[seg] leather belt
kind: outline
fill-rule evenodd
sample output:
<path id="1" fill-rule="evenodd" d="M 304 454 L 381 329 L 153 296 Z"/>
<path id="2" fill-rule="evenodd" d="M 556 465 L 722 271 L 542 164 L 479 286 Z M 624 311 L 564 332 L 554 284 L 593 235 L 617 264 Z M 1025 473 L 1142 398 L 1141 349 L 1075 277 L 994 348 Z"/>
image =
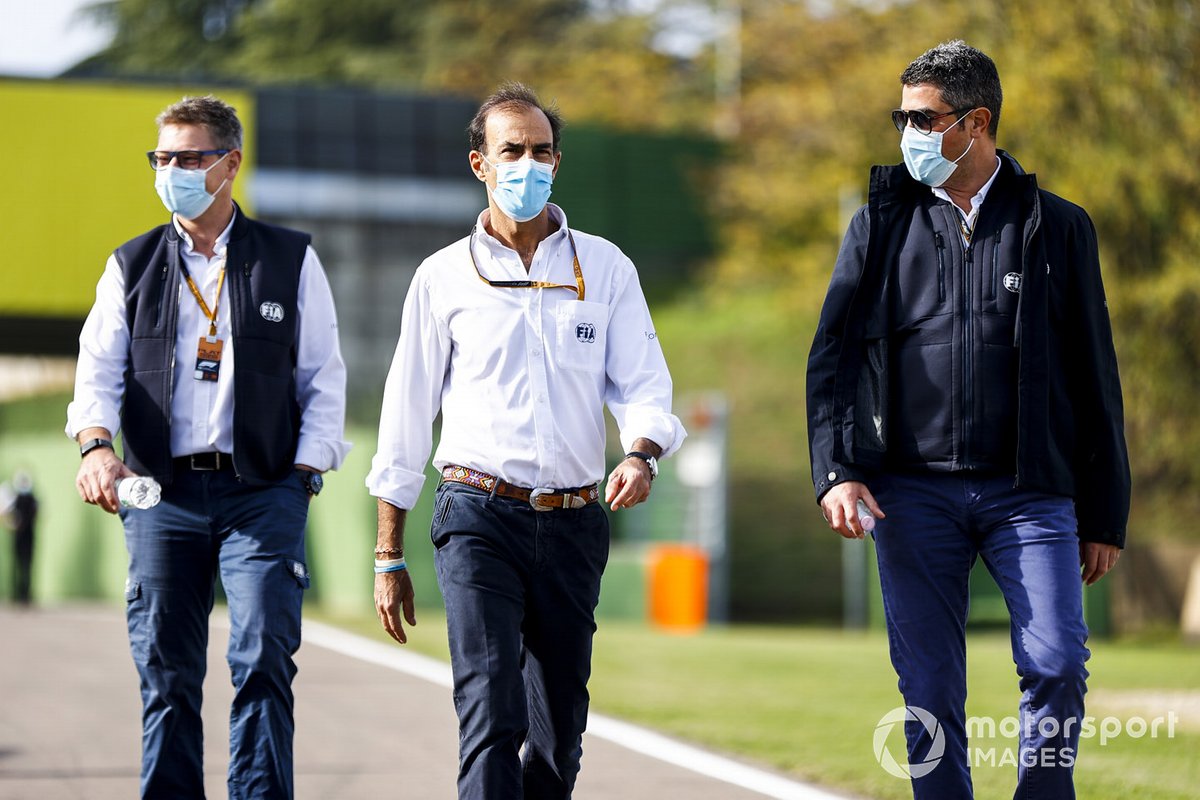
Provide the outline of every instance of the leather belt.
<path id="1" fill-rule="evenodd" d="M 177 469 L 200 471 L 210 471 L 233 470 L 233 458 L 231 454 L 215 452 L 203 452 L 180 457 L 173 459 L 173 465 Z"/>
<path id="2" fill-rule="evenodd" d="M 528 503 L 536 511 L 546 511 L 582 508 L 599 500 L 599 488 L 598 484 L 573 489 L 523 488 L 506 482 L 496 477 L 480 471 L 455 465 L 448 465 L 442 469 L 442 481 L 461 483 L 494 494 Z"/>

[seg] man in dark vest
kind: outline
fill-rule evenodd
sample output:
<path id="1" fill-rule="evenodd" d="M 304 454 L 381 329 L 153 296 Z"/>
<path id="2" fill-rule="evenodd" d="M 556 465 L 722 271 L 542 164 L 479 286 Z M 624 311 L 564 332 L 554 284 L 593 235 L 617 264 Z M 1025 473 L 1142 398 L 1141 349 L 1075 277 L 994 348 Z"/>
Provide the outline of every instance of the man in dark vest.
<path id="1" fill-rule="evenodd" d="M 141 680 L 143 707 L 142 798 L 203 798 L 201 695 L 215 578 L 219 573 L 229 606 L 230 638 L 227 656 L 235 691 L 230 722 L 229 798 L 293 796 L 293 656 L 299 646 L 303 590 L 308 586 L 304 534 L 309 502 L 322 488 L 321 472 L 339 467 L 350 446 L 344 440 L 345 370 L 339 349 L 335 309 L 326 276 L 307 235 L 250 220 L 232 200 L 232 187 L 242 162 L 242 127 L 233 108 L 213 96 L 185 98 L 159 114 L 157 148 L 148 154 L 158 192 L 172 220 L 116 249 L 97 285 L 96 302 L 82 329 L 74 400 L 68 408 L 67 434 L 80 444 L 82 459 L 76 485 L 83 500 L 122 516 L 130 559 L 126 596 L 131 649 Z M 151 476 L 162 485 L 162 501 L 149 509 L 121 507 L 117 482 L 132 476 Z M 115 456 L 112 440 L 121 431 L 124 461 Z"/>

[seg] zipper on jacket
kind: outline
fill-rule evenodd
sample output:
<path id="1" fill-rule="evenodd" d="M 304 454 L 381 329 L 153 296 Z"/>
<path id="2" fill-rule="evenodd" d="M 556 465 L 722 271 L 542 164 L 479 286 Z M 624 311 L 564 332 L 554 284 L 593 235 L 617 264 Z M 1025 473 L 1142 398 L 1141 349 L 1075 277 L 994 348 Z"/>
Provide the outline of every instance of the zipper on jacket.
<path id="1" fill-rule="evenodd" d="M 1021 425 L 1022 411 L 1022 395 L 1019 388 L 1022 375 L 1023 361 L 1020 344 L 1021 338 L 1019 334 L 1022 323 L 1022 297 L 1019 293 L 1016 314 L 1016 333 L 1014 340 L 1017 350 L 1018 390 L 1016 394 L 1016 414 L 1017 424 L 1015 473 L 1014 488 L 1021 488 L 1024 484 L 1024 472 L 1022 468 L 1025 458 L 1025 442 Z M 1024 272 L 1028 262 L 1030 245 L 1040 229 L 1040 219 L 1041 215 L 1040 198 L 1035 185 L 1033 193 L 1033 206 L 1031 223 L 1023 235 L 1020 266 Z"/>
<path id="2" fill-rule="evenodd" d="M 971 469 L 971 444 L 973 433 L 973 317 L 972 307 L 973 282 L 971 277 L 973 248 L 969 245 L 964 250 L 964 268 L 961 283 L 963 318 L 963 418 L 962 464 L 966 469 Z"/>
<path id="3" fill-rule="evenodd" d="M 943 236 L 940 232 L 935 232 L 935 244 L 937 252 L 938 266 L 938 299 L 939 303 L 944 303 L 946 299 L 945 272 L 944 254 L 945 244 Z"/>
<path id="4" fill-rule="evenodd" d="M 998 265 L 1001 241 L 1001 231 L 997 230 L 993 244 L 992 255 L 990 283 L 990 300 L 995 300 L 998 295 L 998 286 L 997 282 L 999 265 Z"/>

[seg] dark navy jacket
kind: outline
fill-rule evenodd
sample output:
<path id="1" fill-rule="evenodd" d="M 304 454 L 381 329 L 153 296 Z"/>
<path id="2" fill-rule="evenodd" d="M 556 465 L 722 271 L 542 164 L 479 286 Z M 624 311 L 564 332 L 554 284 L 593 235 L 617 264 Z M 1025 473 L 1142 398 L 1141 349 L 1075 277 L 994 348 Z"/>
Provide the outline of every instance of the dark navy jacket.
<path id="1" fill-rule="evenodd" d="M 235 358 L 234 373 L 233 464 L 238 476 L 253 486 L 281 481 L 292 471 L 301 423 L 294 376 L 299 315 L 297 305 L 300 272 L 310 237 L 306 234 L 257 222 L 246 217 L 238 208 L 228 242 L 225 283 L 228 287 Z M 131 335 L 130 354 L 121 419 L 126 464 L 137 473 L 151 475 L 164 484 L 171 481 L 170 412 L 175 368 L 190 370 L 192 365 L 174 365 L 176 324 L 182 277 L 179 252 L 182 241 L 174 226 L 167 223 L 123 245 L 114 253 L 123 271 L 126 290 L 126 310 Z"/>
<path id="2" fill-rule="evenodd" d="M 808 422 L 814 484 L 818 499 L 833 485 L 849 480 L 865 481 L 872 470 L 893 467 L 951 470 L 983 468 L 1015 475 L 1016 486 L 1074 497 L 1081 539 L 1123 546 L 1129 506 L 1130 476 L 1123 427 L 1123 405 L 1094 227 L 1084 210 L 1042 189 L 1002 150 L 1002 173 L 992 191 L 1002 188 L 1018 212 L 1014 219 L 998 220 L 985 201 L 977 226 L 999 225 L 1000 249 L 981 248 L 967 268 L 975 271 L 970 292 L 960 296 L 956 326 L 949 332 L 959 343 L 942 351 L 958 361 L 974 358 L 988 381 L 963 384 L 960 389 L 999 384 L 1001 368 L 1013 383 L 989 409 L 946 389 L 940 401 L 959 405 L 963 414 L 925 408 L 924 414 L 950 421 L 947 441 L 915 443 L 912 435 L 933 430 L 927 421 L 896 418 L 921 409 L 933 397 L 907 397 L 893 388 L 897 371 L 914 367 L 905 357 L 914 337 L 936 327 L 917 309 L 892 301 L 907 259 L 937 274 L 939 247 L 962 247 L 953 228 L 929 228 L 922 237 L 920 219 L 937 220 L 936 198 L 901 165 L 872 168 L 869 201 L 852 222 L 842 246 L 816 332 L 808 364 Z M 975 462 L 972 446 L 988 447 L 989 432 L 967 431 L 965 423 L 1009 425 L 1015 419 L 1010 450 L 997 449 Z M 1002 284 L 1010 272 L 1020 276 L 1015 318 L 1004 319 L 1011 307 Z M 1012 363 L 1006 368 L 1003 337 L 1010 335 Z M 911 372 L 903 380 L 910 390 L 915 384 Z M 996 286 L 996 303 L 987 298 L 992 285 Z M 985 344 L 993 347 L 992 358 L 983 357 Z M 945 375 L 954 365 L 940 365 Z"/>

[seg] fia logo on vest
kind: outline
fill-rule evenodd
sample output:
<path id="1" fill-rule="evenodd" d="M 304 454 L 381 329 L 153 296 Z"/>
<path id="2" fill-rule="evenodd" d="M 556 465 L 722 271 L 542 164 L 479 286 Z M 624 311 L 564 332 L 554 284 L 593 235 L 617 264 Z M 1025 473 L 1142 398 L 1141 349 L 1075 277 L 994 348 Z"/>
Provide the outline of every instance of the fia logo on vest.
<path id="1" fill-rule="evenodd" d="M 278 323 L 282 321 L 285 315 L 283 307 L 279 303 L 271 302 L 265 302 L 260 305 L 259 312 L 263 319 L 270 322 Z"/>
<path id="2" fill-rule="evenodd" d="M 1011 272 L 1005 275 L 1003 281 L 1003 285 L 1005 289 L 1013 293 L 1019 293 L 1020 291 L 1022 280 L 1021 273 Z"/>

